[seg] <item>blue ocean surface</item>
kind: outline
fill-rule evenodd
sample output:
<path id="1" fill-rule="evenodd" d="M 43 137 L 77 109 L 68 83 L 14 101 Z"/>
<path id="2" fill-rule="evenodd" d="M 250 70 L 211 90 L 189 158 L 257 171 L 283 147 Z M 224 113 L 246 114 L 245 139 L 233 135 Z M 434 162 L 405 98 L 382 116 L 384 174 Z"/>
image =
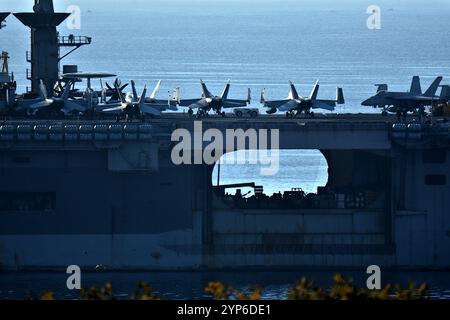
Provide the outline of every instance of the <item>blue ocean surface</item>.
<path id="1" fill-rule="evenodd" d="M 329 0 L 261 0 L 127 0 L 59 0 L 54 3 L 56 11 L 65 11 L 71 5 L 77 5 L 81 11 L 80 30 L 70 30 L 64 22 L 59 29 L 61 35 L 73 34 L 93 37 L 92 45 L 84 47 L 62 60 L 61 64 L 78 64 L 80 71 L 102 71 L 115 73 L 124 81 L 135 80 L 139 87 L 155 85 L 158 78 L 163 80 L 159 97 L 166 97 L 169 90 L 180 86 L 183 98 L 196 98 L 201 94 L 199 79 L 205 80 L 212 92 L 219 94 L 228 78 L 232 81 L 231 97 L 245 99 L 247 86 L 253 90 L 253 105 L 258 106 L 261 89 L 266 88 L 269 99 L 284 99 L 288 93 L 288 79 L 297 85 L 300 94 L 308 96 L 315 81 L 320 80 L 320 98 L 335 98 L 335 86 L 343 86 L 346 100 L 345 106 L 337 108 L 336 112 L 372 112 L 371 108 L 360 106 L 361 101 L 374 93 L 376 83 L 387 83 L 393 90 L 406 91 L 413 75 L 420 75 L 425 88 L 437 75 L 450 76 L 450 61 L 448 37 L 450 2 L 443 0 L 420 1 L 416 0 L 376 1 L 381 11 L 381 30 L 368 30 L 366 11 L 371 2 L 360 0 L 333 1 Z M 29 49 L 30 31 L 12 16 L 7 21 L 8 27 L 0 32 L 0 47 L 11 54 L 11 67 L 22 92 L 28 84 L 24 72 L 30 67 L 25 58 L 25 52 Z M 31 11 L 33 0 L 1 0 L 0 11 Z"/>
<path id="2" fill-rule="evenodd" d="M 232 84 L 230 95 L 234 98 L 246 98 L 247 87 L 252 89 L 253 106 L 259 107 L 260 91 L 266 87 L 268 99 L 282 99 L 288 95 L 288 81 L 292 79 L 301 95 L 308 95 L 315 81 L 320 80 L 319 98 L 334 99 L 336 86 L 344 87 L 346 105 L 337 107 L 336 113 L 380 112 L 371 108 L 361 106 L 361 101 L 374 93 L 376 83 L 387 83 L 392 90 L 405 91 L 409 89 L 412 76 L 419 75 L 422 80 L 422 88 L 426 88 L 436 76 L 442 75 L 447 85 L 450 74 L 450 43 L 447 38 L 450 27 L 450 2 L 443 0 L 420 1 L 416 0 L 376 1 L 381 10 L 381 30 L 372 30 L 367 27 L 368 14 L 366 10 L 373 1 L 357 0 L 332 1 L 296 0 L 128 0 L 57 0 L 54 7 L 58 11 L 66 11 L 70 5 L 78 5 L 81 11 L 81 30 L 71 30 L 64 22 L 59 29 L 61 35 L 73 34 L 93 37 L 92 45 L 81 48 L 63 60 L 61 64 L 77 64 L 80 71 L 101 71 L 115 73 L 124 82 L 135 80 L 139 90 L 145 85 L 152 88 L 160 78 L 163 83 L 158 97 L 166 98 L 169 91 L 180 86 L 182 98 L 197 98 L 201 94 L 199 79 L 204 79 L 212 92 L 219 94 L 229 78 Z M 167 298 L 205 298 L 203 289 L 209 280 L 222 280 L 242 289 L 255 284 L 265 286 L 265 298 L 283 298 L 287 287 L 305 274 L 299 272 L 261 273 L 125 273 L 86 273 L 85 286 L 101 286 L 112 280 L 119 295 L 125 298 L 139 280 L 146 280 Z M 291 150 L 281 152 L 279 172 L 273 176 L 262 176 L 258 165 L 221 165 L 220 183 L 253 182 L 263 186 L 266 194 L 296 188 L 315 193 L 317 187 L 325 185 L 328 177 L 326 161 L 320 152 L 315 150 Z M 75 293 L 65 290 L 65 273 L 0 273 L 0 298 L 21 298 L 29 291 L 38 294 L 46 290 L 54 290 L 60 298 L 73 298 Z M 30 31 L 13 17 L 8 17 L 6 29 L 0 31 L 0 50 L 8 51 L 11 57 L 9 70 L 13 72 L 21 93 L 30 84 L 26 79 L 26 51 L 30 49 Z M 435 297 L 450 298 L 450 273 L 390 273 L 385 280 L 406 285 L 408 278 L 429 282 Z M 22 12 L 31 10 L 33 0 L 1 0 L 0 11 Z M 311 277 L 324 285 L 330 284 L 332 273 L 308 273 Z M 363 271 L 352 275 L 363 285 L 365 275 Z M 213 184 L 217 179 L 217 167 L 213 175 Z M 238 156 L 245 157 L 245 151 Z"/>

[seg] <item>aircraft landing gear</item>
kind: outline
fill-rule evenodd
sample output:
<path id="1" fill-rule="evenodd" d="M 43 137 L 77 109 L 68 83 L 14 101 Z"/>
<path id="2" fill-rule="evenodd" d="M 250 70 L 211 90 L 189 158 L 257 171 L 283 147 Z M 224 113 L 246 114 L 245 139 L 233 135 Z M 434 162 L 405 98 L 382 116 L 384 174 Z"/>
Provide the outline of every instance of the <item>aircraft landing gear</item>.
<path id="1" fill-rule="evenodd" d="M 207 116 L 207 114 L 204 110 L 200 109 L 198 109 L 196 116 L 198 119 L 202 118 L 206 116 Z"/>
<path id="2" fill-rule="evenodd" d="M 407 116 L 407 112 L 405 109 L 403 112 L 403 118 L 404 122 L 406 122 Z"/>
<path id="3" fill-rule="evenodd" d="M 294 111 L 287 111 L 286 113 L 286 117 L 289 118 L 294 118 L 295 114 Z"/>
<path id="4" fill-rule="evenodd" d="M 314 112 L 309 110 L 305 110 L 304 112 L 306 116 L 310 116 L 308 117 L 313 118 L 315 116 Z"/>

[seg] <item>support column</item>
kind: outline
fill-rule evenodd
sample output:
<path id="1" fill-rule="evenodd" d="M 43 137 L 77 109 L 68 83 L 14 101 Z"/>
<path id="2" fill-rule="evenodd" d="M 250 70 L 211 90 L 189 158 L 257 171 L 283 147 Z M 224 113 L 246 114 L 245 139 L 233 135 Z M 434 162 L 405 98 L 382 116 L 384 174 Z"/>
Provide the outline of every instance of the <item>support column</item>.
<path id="1" fill-rule="evenodd" d="M 51 95 L 53 92 L 53 87 L 58 79 L 59 75 L 59 45 L 56 27 L 62 23 L 70 14 L 68 13 L 55 13 L 52 0 L 35 0 L 35 4 L 33 8 L 34 13 L 13 13 L 18 20 L 31 29 L 31 75 L 32 93 L 38 94 L 41 79 L 47 88 L 47 94 Z"/>

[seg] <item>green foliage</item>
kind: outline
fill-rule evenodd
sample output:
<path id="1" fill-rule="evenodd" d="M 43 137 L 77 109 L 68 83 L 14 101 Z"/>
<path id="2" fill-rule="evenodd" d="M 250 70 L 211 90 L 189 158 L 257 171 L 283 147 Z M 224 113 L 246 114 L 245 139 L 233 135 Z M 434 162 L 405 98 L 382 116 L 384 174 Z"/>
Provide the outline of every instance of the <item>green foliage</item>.
<path id="1" fill-rule="evenodd" d="M 261 291 L 259 287 L 251 288 L 250 294 L 246 294 L 229 286 L 227 286 L 221 282 L 216 281 L 214 282 L 209 282 L 207 287 L 205 289 L 206 292 L 211 294 L 215 300 L 259 300 L 261 297 Z"/>
<path id="2" fill-rule="evenodd" d="M 334 274 L 332 286 L 328 289 L 324 289 L 315 285 L 313 281 L 303 278 L 297 282 L 294 286 L 288 289 L 287 296 L 288 300 L 416 300 L 428 298 L 427 292 L 428 288 L 425 283 L 418 286 L 413 282 L 410 282 L 407 288 L 402 288 L 398 285 L 392 286 L 388 284 L 380 290 L 371 290 L 355 287 L 351 279 L 347 279 L 343 276 L 339 274 Z M 262 292 L 258 286 L 250 289 L 249 293 L 245 293 L 223 283 L 219 281 L 208 282 L 208 285 L 204 291 L 210 294 L 214 300 L 261 300 Z M 88 289 L 81 289 L 79 299 L 84 300 L 114 300 L 113 287 L 111 283 L 107 283 L 104 287 L 99 289 L 95 287 Z M 136 288 L 130 296 L 130 300 L 161 300 L 147 282 L 139 282 Z M 53 292 L 49 291 L 40 296 L 42 300 L 54 300 L 54 296 Z"/>
<path id="3" fill-rule="evenodd" d="M 329 290 L 324 290 L 315 286 L 313 282 L 303 278 L 293 287 L 288 290 L 288 299 L 295 300 L 414 300 L 427 298 L 427 284 L 422 284 L 418 287 L 411 281 L 407 289 L 403 289 L 398 285 L 395 286 L 395 290 L 391 290 L 392 286 L 388 284 L 380 290 L 371 290 L 355 287 L 351 279 L 347 279 L 338 273 L 333 278 L 333 284 Z"/>
<path id="4" fill-rule="evenodd" d="M 114 298 L 113 295 L 113 290 L 112 285 L 111 283 L 107 283 L 103 288 L 98 289 L 95 287 L 91 287 L 90 289 L 86 290 L 82 288 L 80 291 L 80 299 L 83 300 L 111 300 Z"/>
<path id="5" fill-rule="evenodd" d="M 133 292 L 130 298 L 132 300 L 160 300 L 160 299 L 154 292 L 154 291 L 148 283 L 144 282 L 141 281 Z"/>
<path id="6" fill-rule="evenodd" d="M 347 279 L 339 274 L 335 274 L 333 278 L 333 283 L 330 289 L 326 290 L 315 285 L 313 281 L 303 278 L 287 291 L 287 296 L 289 300 L 415 300 L 427 298 L 427 284 L 422 284 L 417 287 L 412 281 L 407 288 L 403 289 L 398 285 L 395 286 L 395 290 L 391 290 L 392 286 L 388 284 L 381 290 L 370 290 L 355 287 L 351 279 Z M 262 297 L 260 288 L 252 289 L 249 295 L 244 294 L 220 282 L 210 282 L 205 291 L 211 294 L 214 299 L 226 300 L 230 299 L 245 300 L 258 300 Z"/>
<path id="7" fill-rule="evenodd" d="M 90 289 L 81 288 L 79 300 L 114 300 L 113 287 L 111 283 L 107 283 L 104 287 L 99 289 L 95 287 L 91 287 Z M 129 299 L 132 300 L 160 300 L 160 298 L 156 295 L 151 287 L 145 282 L 139 282 L 136 288 L 132 293 Z M 52 291 L 47 291 L 41 296 L 41 300 L 55 300 L 54 295 Z"/>

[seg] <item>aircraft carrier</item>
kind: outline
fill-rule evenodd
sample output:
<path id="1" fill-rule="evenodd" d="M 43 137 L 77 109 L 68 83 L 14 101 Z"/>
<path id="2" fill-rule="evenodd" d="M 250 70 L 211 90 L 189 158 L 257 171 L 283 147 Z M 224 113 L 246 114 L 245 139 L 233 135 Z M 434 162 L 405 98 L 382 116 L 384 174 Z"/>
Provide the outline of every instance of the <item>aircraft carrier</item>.
<path id="1" fill-rule="evenodd" d="M 221 132 L 231 128 L 279 130 L 279 149 L 319 149 L 328 162 L 328 183 L 313 194 L 305 194 L 300 190 L 287 191 L 282 195 L 265 195 L 249 180 L 241 185 L 255 188 L 255 195 L 249 198 L 227 194 L 227 186 L 214 185 L 213 165 L 175 165 L 171 160 L 171 134 L 176 129 L 185 129 L 194 134 L 196 119 L 183 114 L 167 113 L 160 118 L 142 121 L 117 121 L 113 119 L 46 119 L 6 117 L 0 128 L 0 270 L 40 270 L 63 269 L 74 263 L 86 270 L 103 269 L 188 270 L 250 268 L 362 268 L 375 264 L 388 268 L 427 269 L 448 269 L 450 265 L 450 189 L 448 179 L 450 168 L 450 126 L 444 119 L 436 118 L 423 121 L 409 117 L 407 122 L 398 123 L 396 117 L 367 114 L 349 114 L 291 118 L 275 115 L 262 115 L 253 119 L 213 116 L 202 119 L 202 131 L 213 127 Z M 66 42 L 57 40 L 56 26 L 68 16 L 63 13 L 54 13 L 52 4 L 42 13 L 35 7 L 35 13 L 15 13 L 17 18 L 32 29 L 31 73 L 32 93 L 39 91 L 39 79 L 50 89 L 58 79 L 59 47 Z M 15 87 L 11 78 L 4 86 L 4 91 Z M 36 5 L 50 5 L 51 1 L 36 1 Z"/>

